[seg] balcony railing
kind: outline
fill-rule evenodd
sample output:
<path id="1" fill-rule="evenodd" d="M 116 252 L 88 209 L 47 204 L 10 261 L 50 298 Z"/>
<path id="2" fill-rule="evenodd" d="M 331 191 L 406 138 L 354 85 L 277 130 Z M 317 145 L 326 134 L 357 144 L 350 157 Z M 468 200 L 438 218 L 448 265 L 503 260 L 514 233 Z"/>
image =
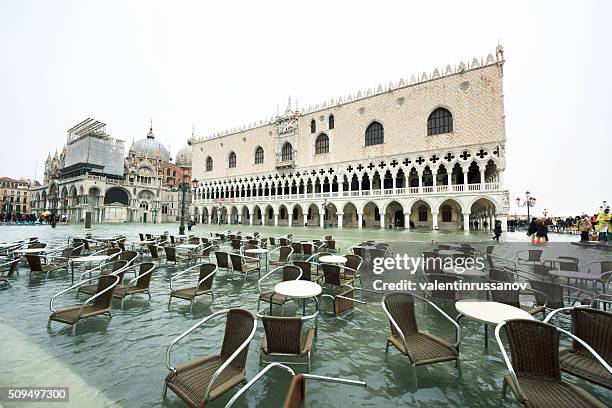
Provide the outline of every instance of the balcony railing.
<path id="1" fill-rule="evenodd" d="M 310 200 L 343 197 L 397 196 L 405 196 L 442 193 L 453 192 L 477 192 L 498 190 L 500 188 L 499 183 L 477 183 L 475 184 L 468 184 L 429 186 L 400 188 L 346 191 L 339 192 L 335 191 L 329 192 L 294 193 L 258 196 L 209 199 L 196 199 L 196 203 L 212 203 L 216 204 L 241 202 L 262 201 Z"/>

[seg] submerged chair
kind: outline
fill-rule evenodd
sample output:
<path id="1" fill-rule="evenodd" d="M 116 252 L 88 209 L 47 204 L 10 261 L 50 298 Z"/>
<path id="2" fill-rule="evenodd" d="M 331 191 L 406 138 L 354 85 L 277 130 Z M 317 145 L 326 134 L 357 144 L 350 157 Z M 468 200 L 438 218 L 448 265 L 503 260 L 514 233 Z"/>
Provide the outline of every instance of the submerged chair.
<path id="1" fill-rule="evenodd" d="M 123 260 L 127 261 L 129 266 L 132 266 L 135 262 L 139 255 L 138 252 L 134 251 L 121 251 L 118 256 L 117 259 L 119 260 Z"/>
<path id="2" fill-rule="evenodd" d="M 545 310 L 562 308 L 580 303 L 589 305 L 593 302 L 594 296 L 590 293 L 579 288 L 569 286 L 554 282 L 544 281 L 532 279 L 527 279 L 530 286 L 534 291 L 535 305 L 545 307 Z M 570 291 L 570 295 L 565 295 L 564 293 L 565 289 Z M 569 300 L 569 304 L 565 303 Z"/>
<path id="3" fill-rule="evenodd" d="M 263 356 L 281 357 L 292 357 L 296 359 L 306 357 L 308 362 L 290 362 L 293 364 L 306 364 L 309 371 L 311 366 L 311 354 L 315 339 L 318 311 L 310 316 L 287 317 L 269 316 L 257 314 L 262 321 L 264 327 L 265 333 L 262 339 L 260 359 L 260 364 L 265 361 Z M 313 320 L 314 324 L 310 327 L 304 330 L 304 323 Z"/>
<path id="4" fill-rule="evenodd" d="M 259 259 L 256 258 L 232 253 L 229 254 L 231 261 L 232 269 L 232 273 L 237 272 L 244 274 L 245 282 L 247 277 L 250 272 L 257 271 L 259 277 L 261 271 Z M 258 261 L 256 262 L 246 262 L 247 259 L 251 261 Z"/>
<path id="5" fill-rule="evenodd" d="M 153 270 L 155 269 L 155 264 L 151 262 L 145 262 L 138 265 L 133 265 L 132 268 L 138 267 L 138 272 L 137 276 L 125 285 L 121 285 L 116 288 L 113 296 L 116 298 L 121 299 L 121 306 L 123 309 L 123 302 L 127 296 L 132 296 L 136 294 L 146 293 L 150 301 L 151 297 L 149 288 Z"/>
<path id="6" fill-rule="evenodd" d="M 147 246 L 151 259 L 155 261 L 160 261 L 165 259 L 165 251 L 163 256 L 159 253 L 159 249 L 164 247 L 160 247 L 154 244 L 148 244 Z"/>
<path id="7" fill-rule="evenodd" d="M 117 260 L 106 263 L 94 268 L 87 270 L 81 274 L 79 280 L 82 281 L 87 274 L 91 279 L 92 275 L 92 272 L 98 272 L 98 276 L 107 275 L 115 275 L 119 277 L 119 284 L 121 284 L 125 273 L 129 267 L 128 261 L 123 261 Z M 97 289 L 97 283 L 86 285 L 84 284 L 79 287 L 77 291 L 77 295 L 80 293 L 90 294 L 89 295 L 96 293 Z"/>
<path id="8" fill-rule="evenodd" d="M 569 310 L 571 315 L 571 332 L 590 346 L 608 365 L 612 367 L 612 313 L 587 307 L 571 307 L 554 310 L 544 321 L 548 323 L 557 312 Z M 612 372 L 608 371 L 579 341 L 574 340 L 571 348 L 560 348 L 559 357 L 561 370 L 567 373 L 612 390 Z"/>
<path id="9" fill-rule="evenodd" d="M 302 274 L 300 278 L 302 280 L 307 280 L 313 282 L 319 282 L 320 276 L 315 272 L 313 275 L 313 268 L 312 270 L 313 263 L 308 261 L 292 261 L 293 265 L 297 266 L 302 270 Z"/>
<path id="10" fill-rule="evenodd" d="M 302 275 L 302 271 L 298 266 L 290 265 L 286 265 L 273 269 L 258 280 L 258 290 L 259 292 L 257 310 L 259 310 L 260 302 L 263 301 L 270 304 L 271 309 L 273 304 L 283 306 L 290 299 L 285 296 L 276 293 L 272 290 L 266 291 L 262 290 L 262 282 L 278 270 L 282 270 L 282 281 L 299 280 Z"/>
<path id="11" fill-rule="evenodd" d="M 20 259 L 18 258 L 6 262 L 0 263 L 0 283 L 5 284 L 9 287 L 11 286 L 10 281 L 14 279 L 14 274 L 17 268 Z"/>
<path id="12" fill-rule="evenodd" d="M 455 361 L 457 369 L 459 369 L 459 346 L 461 339 L 461 329 L 459 325 L 436 305 L 423 297 L 405 292 L 396 292 L 384 295 L 382 301 L 382 307 L 390 322 L 391 328 L 391 336 L 387 339 L 385 353 L 388 353 L 389 346 L 392 345 L 409 359 L 412 369 L 414 382 L 417 386 L 416 372 L 415 367 L 417 366 L 449 361 Z M 455 329 L 455 340 L 452 344 L 432 334 L 421 332 L 418 327 L 415 310 L 415 299 L 425 302 L 431 306 L 452 324 Z"/>
<path id="13" fill-rule="evenodd" d="M 367 303 L 361 300 L 355 299 L 355 288 L 349 286 L 349 288 L 335 295 L 327 294 L 321 295 L 321 300 L 326 299 L 330 299 L 332 306 L 331 311 L 336 317 L 350 311 L 354 310 L 354 303 L 366 304 Z"/>
<path id="14" fill-rule="evenodd" d="M 163 398 L 166 398 L 168 388 L 172 391 L 191 407 L 204 407 L 211 401 L 219 397 L 237 385 L 246 381 L 246 372 L 245 367 L 250 343 L 255 333 L 257 326 L 256 318 L 251 312 L 241 309 L 226 309 L 215 313 L 205 318 L 174 339 L 168 347 L 166 353 L 165 364 L 170 372 L 164 381 Z M 176 366 L 171 364 L 171 351 L 175 344 L 208 321 L 219 316 L 227 316 L 225 333 L 220 354 L 203 356 Z"/>
<path id="15" fill-rule="evenodd" d="M 181 261 L 182 262 L 190 262 L 192 259 L 188 256 L 178 255 L 177 252 L 176 247 L 172 246 L 165 246 L 164 248 L 166 256 L 166 263 L 170 262 L 174 263 L 175 266 L 180 266 Z"/>
<path id="16" fill-rule="evenodd" d="M 297 374 L 289 367 L 280 363 L 271 363 L 265 367 L 250 381 L 232 397 L 224 408 L 230 408 L 238 399 L 242 395 L 268 371 L 272 368 L 276 367 L 281 368 L 286 371 L 293 377 L 286 393 L 282 408 L 300 408 L 306 400 L 306 379 L 338 383 L 350 385 L 356 385 L 365 387 L 366 383 L 362 381 L 352 380 L 323 376 L 308 374 Z"/>
<path id="17" fill-rule="evenodd" d="M 273 265 L 280 266 L 287 264 L 293 252 L 293 248 L 289 246 L 279 246 L 273 250 L 268 254 L 269 258 L 274 252 L 278 251 L 279 255 L 278 259 L 269 261 L 269 264 Z"/>
<path id="18" fill-rule="evenodd" d="M 532 266 L 537 264 L 542 265 L 541 257 L 543 252 L 542 250 L 535 250 L 531 249 L 529 250 L 519 251 L 516 253 L 517 261 L 517 265 L 532 265 Z M 524 255 L 527 254 L 527 257 Z"/>
<path id="19" fill-rule="evenodd" d="M 229 253 L 220 251 L 215 251 L 214 253 L 216 261 L 217 267 L 219 269 L 223 269 L 227 271 L 231 270 L 230 269 L 229 262 Z"/>
<path id="20" fill-rule="evenodd" d="M 196 265 L 189 268 L 176 274 L 171 278 L 170 283 L 171 292 L 168 304 L 168 309 L 170 307 L 173 296 L 174 297 L 190 301 L 190 313 L 192 312 L 193 304 L 196 297 L 209 294 L 214 302 L 214 294 L 212 288 L 214 277 L 217 271 L 217 265 L 210 263 L 206 263 L 204 264 Z M 174 288 L 173 284 L 175 280 L 185 274 L 193 271 L 194 270 L 199 270 L 198 280 L 194 286 Z"/>
<path id="21" fill-rule="evenodd" d="M 496 326 L 495 335 L 501 352 L 510 373 L 503 380 L 503 396 L 509 387 L 519 402 L 528 407 L 571 407 L 576 408 L 599 407 L 607 407 L 583 389 L 562 380 L 559 359 L 559 333 L 564 333 L 578 342 L 603 365 L 607 365 L 590 346 L 576 336 L 566 331 L 536 320 L 528 320 L 516 319 L 502 322 Z M 499 334 L 504 327 L 507 337 L 512 361 L 509 359 Z M 609 365 L 605 368 L 612 373 Z"/>
<path id="22" fill-rule="evenodd" d="M 347 262 L 345 264 L 345 265 L 348 269 L 346 270 L 349 272 L 352 270 L 356 272 L 355 276 L 353 276 L 354 279 L 358 279 L 361 286 L 362 283 L 361 278 L 361 274 L 359 273 L 359 269 L 360 269 L 363 262 L 363 258 L 357 255 L 352 254 L 343 255 L 347 258 Z"/>
<path id="23" fill-rule="evenodd" d="M 113 292 L 120 280 L 118 276 L 114 275 L 104 275 L 92 278 L 76 284 L 58 293 L 51 298 L 50 303 L 50 307 L 51 313 L 48 322 L 48 329 L 51 325 L 51 321 L 55 321 L 71 325 L 72 327 L 72 335 L 76 334 L 76 327 L 79 321 L 85 319 L 105 314 L 112 318 L 111 312 Z M 80 305 L 58 309 L 54 309 L 54 300 L 59 296 L 71 290 L 78 288 L 82 285 L 90 281 L 97 281 L 97 288 L 95 294 Z"/>
<path id="24" fill-rule="evenodd" d="M 345 266 L 334 264 L 328 264 L 324 263 L 320 265 L 323 272 L 323 278 L 322 282 L 327 285 L 330 285 L 334 287 L 340 287 L 351 286 L 358 275 L 356 271 Z"/>
<path id="25" fill-rule="evenodd" d="M 25 256 L 29 266 L 31 274 L 44 273 L 46 277 L 50 273 L 59 270 L 64 269 L 68 268 L 64 265 L 46 264 L 46 257 L 43 255 L 37 255 L 29 254 Z"/>

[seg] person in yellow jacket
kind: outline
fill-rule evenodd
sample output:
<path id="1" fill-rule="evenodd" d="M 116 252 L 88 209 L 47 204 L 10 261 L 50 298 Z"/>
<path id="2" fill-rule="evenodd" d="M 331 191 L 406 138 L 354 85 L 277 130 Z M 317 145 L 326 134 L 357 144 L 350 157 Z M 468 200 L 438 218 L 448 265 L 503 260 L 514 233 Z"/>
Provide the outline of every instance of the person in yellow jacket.
<path id="1" fill-rule="evenodd" d="M 608 236 L 610 233 L 610 222 L 611 216 L 609 208 L 605 208 L 603 212 L 599 213 L 597 217 L 597 222 L 596 229 L 599 234 L 599 241 L 603 241 L 608 242 Z"/>

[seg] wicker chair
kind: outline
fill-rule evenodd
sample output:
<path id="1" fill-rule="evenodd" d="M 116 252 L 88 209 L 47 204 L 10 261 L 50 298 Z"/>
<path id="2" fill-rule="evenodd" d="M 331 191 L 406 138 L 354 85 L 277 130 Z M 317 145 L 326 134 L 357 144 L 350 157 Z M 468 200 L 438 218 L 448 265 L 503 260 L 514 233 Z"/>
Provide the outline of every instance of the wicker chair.
<path id="1" fill-rule="evenodd" d="M 461 339 L 461 328 L 456 322 L 432 302 L 420 296 L 404 292 L 395 292 L 383 296 L 382 303 L 383 310 L 389 319 L 391 327 L 391 335 L 387 340 L 385 353 L 388 353 L 389 346 L 392 345 L 409 359 L 412 368 L 414 383 L 417 388 L 416 372 L 415 367 L 417 366 L 449 361 L 455 361 L 457 369 L 459 369 L 459 346 Z M 431 306 L 452 324 L 455 329 L 455 342 L 452 344 L 434 335 L 419 331 L 415 310 L 415 299 L 421 300 Z"/>
<path id="2" fill-rule="evenodd" d="M 492 301 L 512 306 L 523 310 L 532 315 L 539 313 L 545 314 L 547 308 L 546 293 L 538 291 L 533 288 L 522 292 L 520 289 L 498 289 L 489 291 L 488 296 Z M 520 297 L 526 295 L 530 295 L 534 296 L 534 301 L 530 304 L 522 304 Z M 501 283 L 512 283 L 512 281 L 490 279 L 486 281 L 494 284 Z M 494 269 L 489 272 L 493 276 Z"/>
<path id="3" fill-rule="evenodd" d="M 363 258 L 357 255 L 351 254 L 346 254 L 348 255 L 344 255 L 347 259 L 347 263 L 346 261 L 345 265 L 348 269 L 349 267 L 348 271 L 352 270 L 356 271 L 356 275 L 352 278 L 359 280 L 360 286 L 362 285 L 361 276 L 360 272 L 359 274 L 359 270 L 361 267 L 363 262 Z"/>
<path id="4" fill-rule="evenodd" d="M 302 274 L 300 278 L 302 280 L 306 280 L 314 282 L 319 282 L 320 276 L 315 273 L 313 275 L 313 268 L 312 270 L 313 263 L 306 261 L 292 261 L 293 265 L 297 266 L 302 270 Z"/>
<path id="5" fill-rule="evenodd" d="M 559 333 L 567 334 L 588 350 L 593 351 L 586 343 L 574 335 L 549 324 L 534 320 L 515 319 L 502 322 L 496 326 L 495 334 L 498 345 L 509 371 L 509 375 L 505 376 L 503 382 L 503 396 L 509 387 L 519 402 L 528 407 L 606 407 L 602 403 L 583 389 L 562 380 L 559 358 Z M 504 327 L 508 340 L 512 361 L 509 359 L 499 334 Z"/>
<path id="6" fill-rule="evenodd" d="M 301 251 L 304 257 L 309 257 L 314 253 L 315 249 L 314 245 L 313 244 L 308 242 L 303 242 L 305 243 L 301 243 L 301 247 L 302 251 Z"/>
<path id="7" fill-rule="evenodd" d="M 306 357 L 307 359 L 306 363 L 296 362 L 292 362 L 292 364 L 306 364 L 309 371 L 311 367 L 311 354 L 316 333 L 316 327 L 318 312 L 310 316 L 294 317 L 282 317 L 261 315 L 257 314 L 262 321 L 264 327 L 265 333 L 262 339 L 260 359 L 260 364 L 265 361 L 263 356 L 273 356 L 292 357 L 296 359 Z M 313 320 L 314 324 L 310 327 L 304 330 L 304 323 Z"/>
<path id="8" fill-rule="evenodd" d="M 292 244 L 291 242 L 291 247 L 293 250 L 293 254 L 299 257 L 303 256 L 302 255 L 302 246 L 301 242 L 293 242 Z"/>
<path id="9" fill-rule="evenodd" d="M 433 301 L 449 302 L 453 304 L 461 299 L 460 291 L 453 289 L 455 288 L 446 289 L 440 288 L 436 285 L 434 289 L 430 290 L 426 295 L 427 298 Z M 432 283 L 439 282 L 445 285 L 451 285 L 455 282 L 460 282 L 461 280 L 459 277 L 443 274 L 432 273 L 423 275 L 428 283 Z"/>
<path id="10" fill-rule="evenodd" d="M 30 274 L 34 274 L 43 273 L 47 276 L 52 272 L 63 269 L 67 269 L 65 265 L 55 265 L 46 263 L 46 257 L 42 255 L 37 255 L 29 254 L 25 256 L 29 266 L 30 270 Z"/>
<path id="11" fill-rule="evenodd" d="M 357 275 L 356 271 L 345 266 L 334 264 L 328 264 L 324 263 L 320 265 L 323 272 L 323 283 L 327 285 L 331 285 L 333 287 L 340 287 L 340 288 L 352 285 Z"/>
<path id="12" fill-rule="evenodd" d="M 229 254 L 231 262 L 232 270 L 232 274 L 235 272 L 243 273 L 245 282 L 247 277 L 250 272 L 257 271 L 259 277 L 261 277 L 261 271 L 259 259 L 257 258 L 235 254 Z M 255 262 L 246 262 L 247 258 L 250 261 L 257 261 Z"/>
<path id="13" fill-rule="evenodd" d="M 289 263 L 290 258 L 293 253 L 293 249 L 289 246 L 280 246 L 272 250 L 269 254 L 269 258 L 274 252 L 278 251 L 279 255 L 278 259 L 274 260 L 272 260 L 269 262 L 272 266 L 273 265 L 281 266 L 286 264 Z"/>
<path id="14" fill-rule="evenodd" d="M 14 275 L 18 265 L 20 259 L 14 259 L 6 262 L 0 263 L 0 283 L 4 284 L 10 287 L 11 285 L 10 281 L 14 279 Z"/>
<path id="15" fill-rule="evenodd" d="M 51 313 L 48 322 L 48 329 L 51 325 L 51 321 L 55 321 L 71 325 L 72 327 L 72 335 L 76 334 L 76 327 L 79 321 L 84 319 L 106 314 L 111 317 L 111 313 L 113 292 L 119 282 L 120 278 L 116 275 L 104 275 L 92 278 L 74 285 L 58 293 L 51 298 L 50 305 Z M 90 281 L 97 281 L 97 288 L 95 294 L 80 305 L 58 309 L 54 309 L 54 300 L 59 296 L 71 290 L 78 288 L 82 285 Z"/>
<path id="16" fill-rule="evenodd" d="M 155 264 L 151 262 L 145 262 L 138 265 L 133 265 L 132 268 L 138 267 L 138 272 L 137 276 L 125 285 L 119 285 L 114 292 L 113 297 L 121 299 L 121 306 L 123 309 L 123 302 L 127 296 L 132 296 L 136 294 L 146 293 L 150 301 L 151 297 L 149 288 L 153 270 L 155 269 Z"/>
<path id="17" fill-rule="evenodd" d="M 230 269 L 229 260 L 229 253 L 220 251 L 215 251 L 214 253 L 216 261 L 217 268 L 219 269 L 223 269 L 227 271 L 231 270 Z"/>
<path id="18" fill-rule="evenodd" d="M 561 311 L 570 311 L 572 326 L 571 330 L 574 335 L 585 342 L 605 361 L 608 366 L 612 366 L 612 313 L 606 311 L 584 307 L 570 307 L 554 310 L 544 321 L 549 322 L 555 314 Z M 571 348 L 561 348 L 559 355 L 561 370 L 567 373 L 586 380 L 606 388 L 612 390 L 612 372 L 608 369 L 588 350 L 578 341 L 574 340 Z"/>
<path id="19" fill-rule="evenodd" d="M 176 247 L 170 246 L 165 246 L 164 248 L 166 256 L 166 263 L 170 262 L 174 263 L 175 266 L 180 266 L 181 261 L 182 262 L 190 262 L 192 259 L 188 256 L 178 255 L 177 252 Z"/>
<path id="20" fill-rule="evenodd" d="M 362 381 L 351 380 L 308 374 L 296 374 L 291 368 L 280 363 L 271 363 L 265 367 L 250 381 L 242 388 L 230 399 L 225 408 L 230 408 L 238 399 L 242 395 L 254 384 L 269 370 L 274 367 L 278 367 L 283 369 L 289 373 L 292 377 L 290 384 L 284 399 L 283 408 L 301 408 L 306 400 L 306 391 L 305 380 L 307 379 L 345 384 L 350 385 L 356 385 L 365 387 L 366 383 Z"/>
<path id="21" fill-rule="evenodd" d="M 206 243 L 207 244 L 203 244 L 203 248 L 200 254 L 196 253 L 192 257 L 196 262 L 196 263 L 201 259 L 206 260 L 204 261 L 210 262 L 210 255 L 213 250 L 214 246 L 212 244 Z"/>
<path id="22" fill-rule="evenodd" d="M 123 260 L 128 261 L 128 265 L 133 265 L 139 256 L 138 252 L 134 251 L 121 251 L 117 259 L 119 260 Z"/>
<path id="23" fill-rule="evenodd" d="M 233 239 L 229 242 L 232 249 L 232 250 L 239 252 L 242 246 L 242 241 L 239 239 Z"/>
<path id="24" fill-rule="evenodd" d="M 541 258 L 543 251 L 541 250 L 535 250 L 529 249 L 531 250 L 517 251 L 516 256 L 518 265 L 529 265 L 542 264 Z M 526 253 L 527 257 L 524 257 Z"/>
<path id="25" fill-rule="evenodd" d="M 356 288 L 350 287 L 349 288 L 335 295 L 325 294 L 321 295 L 321 299 L 329 299 L 331 302 L 331 313 L 337 316 L 341 315 L 350 311 L 354 310 L 354 303 L 366 304 L 366 302 L 356 299 L 355 298 L 355 292 Z"/>
<path id="26" fill-rule="evenodd" d="M 211 401 L 219 397 L 237 385 L 246 381 L 246 372 L 245 367 L 250 343 L 255 333 L 257 325 L 255 316 L 250 311 L 239 309 L 227 309 L 215 313 L 202 320 L 174 339 L 167 349 L 166 353 L 165 364 L 170 372 L 164 381 L 163 398 L 166 398 L 168 388 L 172 391 L 191 407 L 204 407 Z M 223 342 L 220 354 L 203 356 L 176 366 L 171 366 L 171 352 L 174 345 L 203 324 L 216 317 L 222 315 L 227 317 Z"/>
<path id="27" fill-rule="evenodd" d="M 115 275 L 119 277 L 119 285 L 121 285 L 125 274 L 130 265 L 129 265 L 128 261 L 115 260 L 117 261 L 111 261 L 94 268 L 88 270 L 82 273 L 79 278 L 80 282 L 84 280 L 86 275 L 91 279 L 94 272 L 98 273 L 98 276 L 107 275 Z M 97 284 L 81 285 L 77 291 L 77 295 L 80 293 L 91 295 L 97 292 Z"/>
<path id="28" fill-rule="evenodd" d="M 593 301 L 594 297 L 591 293 L 581 289 L 553 282 L 530 279 L 528 279 L 529 286 L 534 290 L 535 304 L 546 308 L 546 310 L 563 308 L 567 306 L 565 302 L 567 300 L 571 302 L 569 305 L 573 306 L 574 304 L 579 303 L 590 305 Z M 564 290 L 566 289 L 573 293 L 572 295 L 564 296 Z"/>
<path id="29" fill-rule="evenodd" d="M 160 247 L 154 244 L 148 244 L 147 246 L 151 259 L 155 261 L 160 261 L 165 260 L 165 250 L 164 253 L 160 253 L 159 249 L 164 247 Z"/>
<path id="30" fill-rule="evenodd" d="M 46 255 L 48 265 L 53 265 L 68 269 L 70 259 L 73 253 L 73 249 L 70 245 L 59 252 L 59 255 L 53 253 Z"/>
<path id="31" fill-rule="evenodd" d="M 217 265 L 210 263 L 205 263 L 203 264 L 195 265 L 173 276 L 170 281 L 170 287 L 171 291 L 168 306 L 169 310 L 171 303 L 173 297 L 190 301 L 190 313 L 192 312 L 193 304 L 196 297 L 204 295 L 210 295 L 213 302 L 214 300 L 214 294 L 212 288 L 214 277 L 217 271 Z M 194 270 L 198 270 L 199 274 L 197 282 L 194 286 L 175 288 L 174 283 L 177 279 L 182 277 L 185 273 L 190 273 Z"/>
<path id="32" fill-rule="evenodd" d="M 282 271 L 282 281 L 299 280 L 302 275 L 302 271 L 298 266 L 292 265 L 284 265 L 276 268 L 270 271 L 258 280 L 258 290 L 259 292 L 257 310 L 259 310 L 261 301 L 269 303 L 271 311 L 272 305 L 278 305 L 284 308 L 284 304 L 290 299 L 285 296 L 276 293 L 272 290 L 262 290 L 262 283 L 271 275 L 278 271 Z"/>

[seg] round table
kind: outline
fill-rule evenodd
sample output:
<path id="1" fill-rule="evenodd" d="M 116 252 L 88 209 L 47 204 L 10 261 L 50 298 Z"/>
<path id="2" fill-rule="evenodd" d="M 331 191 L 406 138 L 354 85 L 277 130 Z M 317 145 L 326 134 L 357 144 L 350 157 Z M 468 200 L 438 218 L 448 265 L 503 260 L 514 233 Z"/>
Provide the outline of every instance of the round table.
<path id="1" fill-rule="evenodd" d="M 455 303 L 455 307 L 459 314 L 455 320 L 458 324 L 460 319 L 464 316 L 484 324 L 485 344 L 485 348 L 488 348 L 488 324 L 496 325 L 503 321 L 513 319 L 523 319 L 534 320 L 533 316 L 521 309 L 516 307 L 497 302 L 473 300 L 462 300 Z"/>
<path id="2" fill-rule="evenodd" d="M 100 263 L 105 261 L 110 257 L 106 255 L 92 255 L 90 256 L 85 256 L 81 257 L 73 258 L 70 259 L 71 269 L 71 275 L 72 283 L 74 283 L 74 263 Z"/>
<path id="3" fill-rule="evenodd" d="M 29 248 L 25 249 L 20 249 L 13 251 L 14 253 L 19 254 L 25 255 L 28 254 L 39 254 L 45 252 L 45 248 Z"/>
<path id="4" fill-rule="evenodd" d="M 318 258 L 319 262 L 321 263 L 338 264 L 342 264 L 347 262 L 347 258 L 343 256 L 335 255 L 325 255 Z"/>
<path id="5" fill-rule="evenodd" d="M 268 269 L 268 256 L 269 250 L 265 248 L 252 248 L 254 249 L 249 249 L 245 250 L 245 254 L 250 254 L 257 255 L 259 259 L 261 255 L 265 255 L 266 263 L 266 272 Z"/>
<path id="6" fill-rule="evenodd" d="M 275 285 L 274 292 L 278 294 L 289 298 L 304 299 L 303 306 L 303 315 L 305 315 L 305 300 L 309 298 L 314 298 L 316 303 L 316 309 L 317 311 L 319 306 L 317 296 L 321 294 L 322 290 L 321 286 L 318 284 L 310 281 L 302 280 L 291 280 L 281 282 Z M 272 302 L 269 306 L 272 307 Z"/>

